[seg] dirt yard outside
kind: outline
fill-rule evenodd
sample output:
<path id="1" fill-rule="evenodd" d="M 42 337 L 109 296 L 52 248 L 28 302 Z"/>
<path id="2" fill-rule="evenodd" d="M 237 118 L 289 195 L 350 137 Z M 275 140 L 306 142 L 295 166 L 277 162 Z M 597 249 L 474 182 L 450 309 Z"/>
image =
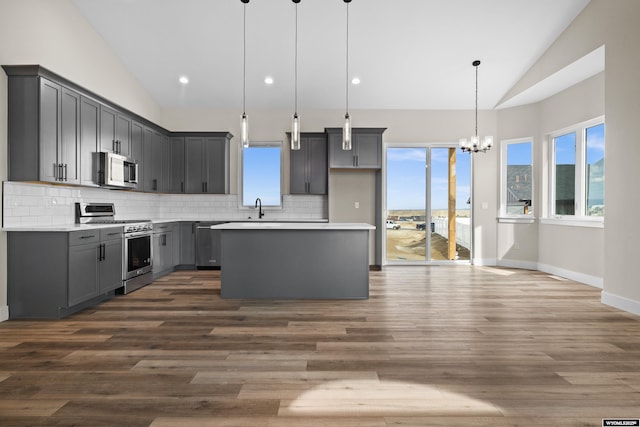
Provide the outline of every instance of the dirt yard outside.
<path id="1" fill-rule="evenodd" d="M 426 234 L 428 231 L 431 235 L 431 260 L 447 260 L 448 247 L 448 243 L 447 239 L 436 233 L 431 233 L 430 225 L 426 224 L 425 229 L 421 230 L 416 229 L 416 225 L 424 222 L 403 221 L 398 224 L 402 227 L 398 230 L 386 229 L 386 252 L 387 260 L 392 261 L 400 260 L 415 261 L 424 261 L 426 252 Z M 467 248 L 457 245 L 458 260 L 470 260 L 470 254 Z"/>

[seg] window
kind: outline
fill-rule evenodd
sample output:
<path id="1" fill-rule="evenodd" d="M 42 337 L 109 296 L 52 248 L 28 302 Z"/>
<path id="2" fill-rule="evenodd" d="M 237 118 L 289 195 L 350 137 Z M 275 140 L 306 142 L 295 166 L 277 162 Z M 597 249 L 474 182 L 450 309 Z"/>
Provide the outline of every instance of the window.
<path id="1" fill-rule="evenodd" d="M 518 139 L 516 140 L 503 141 L 501 147 L 502 169 L 501 216 L 533 216 L 533 156 L 532 152 L 533 146 L 531 139 Z"/>
<path id="2" fill-rule="evenodd" d="M 242 148 L 241 156 L 242 204 L 244 206 L 255 206 L 256 199 L 260 198 L 263 206 L 281 206 L 281 142 L 274 143 L 252 143 L 250 147 Z"/>
<path id="3" fill-rule="evenodd" d="M 587 218 L 602 218 L 604 214 L 604 122 L 602 118 L 589 121 L 550 135 L 550 199 L 549 212 L 551 216 L 562 217 Z"/>

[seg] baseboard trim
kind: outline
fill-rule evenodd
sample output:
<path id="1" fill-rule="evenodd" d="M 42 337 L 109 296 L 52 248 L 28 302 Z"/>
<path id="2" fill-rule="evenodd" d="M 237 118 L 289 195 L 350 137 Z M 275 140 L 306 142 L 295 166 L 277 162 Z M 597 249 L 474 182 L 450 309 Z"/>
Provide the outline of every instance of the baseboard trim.
<path id="1" fill-rule="evenodd" d="M 606 305 L 628 312 L 636 315 L 640 315 L 640 302 L 624 297 L 616 295 L 606 291 L 602 291 L 601 296 L 601 302 Z"/>
<path id="2" fill-rule="evenodd" d="M 518 260 L 502 259 L 497 261 L 497 266 L 509 268 L 523 269 L 530 270 L 538 270 L 538 264 L 535 262 Z"/>
<path id="3" fill-rule="evenodd" d="M 603 290 L 603 278 L 560 268 L 559 267 L 551 266 L 546 264 L 538 263 L 536 268 L 540 271 L 569 279 L 578 282 L 593 286 Z"/>
<path id="4" fill-rule="evenodd" d="M 0 322 L 3 322 L 8 320 L 9 318 L 9 307 L 5 305 L 6 306 L 0 306 Z"/>
<path id="5" fill-rule="evenodd" d="M 471 263 L 475 266 L 496 266 L 497 264 L 497 259 L 486 259 L 474 258 Z"/>

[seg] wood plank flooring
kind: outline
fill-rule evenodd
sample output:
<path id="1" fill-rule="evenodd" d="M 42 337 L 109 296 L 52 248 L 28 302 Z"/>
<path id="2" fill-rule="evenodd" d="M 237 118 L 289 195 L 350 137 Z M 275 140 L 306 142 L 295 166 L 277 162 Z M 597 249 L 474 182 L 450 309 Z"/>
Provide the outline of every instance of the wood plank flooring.
<path id="1" fill-rule="evenodd" d="M 219 271 L 179 271 L 142 289 L 59 321 L 11 321 L 0 323 L 0 426 L 367 426 L 501 426 L 600 425 L 605 417 L 640 417 L 640 317 L 601 305 L 599 289 L 533 271 L 463 266 L 393 267 L 371 273 L 371 299 L 350 301 L 221 300 Z"/>

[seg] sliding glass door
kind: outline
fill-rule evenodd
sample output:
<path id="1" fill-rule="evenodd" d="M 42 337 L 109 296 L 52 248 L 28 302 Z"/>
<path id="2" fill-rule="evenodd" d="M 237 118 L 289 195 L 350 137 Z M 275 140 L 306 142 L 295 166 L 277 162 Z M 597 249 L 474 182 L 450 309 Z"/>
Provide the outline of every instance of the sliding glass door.
<path id="1" fill-rule="evenodd" d="M 386 147 L 386 225 L 385 254 L 387 263 L 420 263 L 470 260 L 471 239 L 470 208 L 470 157 L 454 147 L 442 146 L 423 145 Z"/>

